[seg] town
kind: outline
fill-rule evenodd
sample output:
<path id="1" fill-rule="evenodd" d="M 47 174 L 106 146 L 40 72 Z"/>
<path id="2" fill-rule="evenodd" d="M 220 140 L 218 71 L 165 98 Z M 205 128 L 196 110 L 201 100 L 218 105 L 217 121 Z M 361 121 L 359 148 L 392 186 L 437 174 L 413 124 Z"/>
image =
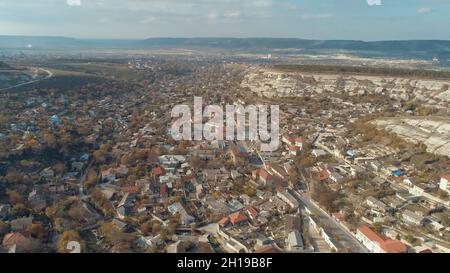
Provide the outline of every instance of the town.
<path id="1" fill-rule="evenodd" d="M 306 68 L 263 63 L 257 58 L 173 55 L 160 54 L 153 56 L 120 57 L 114 60 L 94 57 L 86 59 L 63 59 L 39 56 L 17 57 L 7 60 L 8 75 L 38 71 L 43 73 L 30 83 L 27 77 L 0 93 L 0 236 L 2 252 L 69 252 L 68 242 L 79 242 L 82 252 L 211 253 L 311 253 L 315 252 L 402 253 L 450 252 L 450 194 L 449 125 L 450 79 L 424 79 L 413 76 L 369 75 L 321 71 L 321 66 Z M 258 139 L 234 140 L 174 140 L 171 135 L 172 109 L 177 105 L 193 105 L 194 97 L 202 97 L 204 105 L 234 106 L 261 105 L 279 105 L 280 147 L 274 151 L 262 149 L 265 143 Z M 253 125 L 245 122 L 246 129 Z"/>

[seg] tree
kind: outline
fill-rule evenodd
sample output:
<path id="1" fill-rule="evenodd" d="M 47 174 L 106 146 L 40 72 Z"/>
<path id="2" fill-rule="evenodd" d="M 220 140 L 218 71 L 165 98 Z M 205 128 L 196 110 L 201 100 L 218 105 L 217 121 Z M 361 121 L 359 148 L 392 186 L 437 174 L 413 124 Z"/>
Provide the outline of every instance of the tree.
<path id="1" fill-rule="evenodd" d="M 41 222 L 37 222 L 32 224 L 28 227 L 28 230 L 33 238 L 36 238 L 42 241 L 44 239 L 47 237 L 47 231 Z"/>
<path id="2" fill-rule="evenodd" d="M 51 131 L 47 130 L 45 130 L 43 134 L 43 139 L 46 144 L 49 148 L 56 148 L 57 141 L 54 135 Z"/>
<path id="3" fill-rule="evenodd" d="M 195 170 L 197 170 L 201 167 L 202 163 L 200 159 L 196 156 L 192 156 L 189 163 L 191 167 Z"/>
<path id="4" fill-rule="evenodd" d="M 312 198 L 318 202 L 320 206 L 324 208 L 328 211 L 330 212 L 334 210 L 335 210 L 336 206 L 335 207 L 335 202 L 338 198 L 338 193 L 334 192 L 327 187 L 321 183 L 317 183 L 313 185 Z"/>
<path id="5" fill-rule="evenodd" d="M 405 241 L 411 244 L 413 244 L 415 240 L 415 237 L 413 235 L 409 234 L 404 236 Z"/>
<path id="6" fill-rule="evenodd" d="M 378 222 L 373 224 L 373 229 L 378 232 L 380 233 L 382 230 L 382 224 Z"/>
<path id="7" fill-rule="evenodd" d="M 69 231 L 64 231 L 59 241 L 58 252 L 63 253 L 68 253 L 73 250 L 67 248 L 68 247 L 70 242 L 75 242 L 79 244 L 81 248 L 81 252 L 84 252 L 86 249 L 86 245 L 85 243 L 78 232 L 73 230 L 67 230 Z"/>
<path id="8" fill-rule="evenodd" d="M 98 180 L 98 176 L 97 172 L 93 170 L 89 170 L 88 174 L 87 175 L 86 179 L 84 183 L 85 187 L 89 189 L 95 186 Z"/>
<path id="9" fill-rule="evenodd" d="M 152 226 L 151 222 L 147 221 L 149 222 L 146 222 L 141 225 L 140 226 L 140 231 L 146 236 L 148 236 L 152 231 Z"/>
<path id="10" fill-rule="evenodd" d="M 30 210 L 23 204 L 21 203 L 19 203 L 15 205 L 12 210 L 12 215 L 14 215 L 16 217 L 25 217 L 29 215 L 30 214 Z"/>
<path id="11" fill-rule="evenodd" d="M 61 162 L 57 162 L 54 167 L 56 173 L 61 176 L 65 173 L 66 169 L 66 166 Z"/>
<path id="12" fill-rule="evenodd" d="M 12 190 L 8 190 L 7 192 L 9 199 L 10 204 L 15 205 L 23 202 L 23 198 L 21 194 L 16 191 Z"/>
<path id="13" fill-rule="evenodd" d="M 152 227 L 152 233 L 155 234 L 159 233 L 161 230 L 161 225 L 158 223 L 154 223 Z"/>
<path id="14" fill-rule="evenodd" d="M 10 225 L 8 223 L 1 221 L 0 222 L 0 237 L 2 237 L 7 234 L 10 230 Z"/>
<path id="15" fill-rule="evenodd" d="M 109 222 L 102 225 L 99 230 L 101 234 L 105 237 L 105 239 L 112 247 L 112 251 L 117 252 L 129 252 L 133 246 L 135 239 L 133 235 L 125 233 L 116 227 L 113 222 Z"/>

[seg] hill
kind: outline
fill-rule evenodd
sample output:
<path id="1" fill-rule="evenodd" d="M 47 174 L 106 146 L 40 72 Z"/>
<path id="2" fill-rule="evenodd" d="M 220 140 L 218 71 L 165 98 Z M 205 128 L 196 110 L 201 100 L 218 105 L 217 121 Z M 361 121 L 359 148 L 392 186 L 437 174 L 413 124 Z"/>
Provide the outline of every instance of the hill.
<path id="1" fill-rule="evenodd" d="M 5 70 L 12 69 L 10 66 L 5 63 L 1 61 L 0 62 L 0 70 Z"/>
<path id="2" fill-rule="evenodd" d="M 65 37 L 21 36 L 0 36 L 0 48 L 26 49 L 31 45 L 33 49 L 39 49 L 43 50 L 56 49 L 61 50 L 103 48 L 131 48 L 135 49 L 158 48 L 204 48 L 234 50 L 256 51 L 287 50 L 297 49 L 306 52 L 345 52 L 371 56 L 384 56 L 389 57 L 393 56 L 404 57 L 431 58 L 438 57 L 447 60 L 450 53 L 450 41 L 440 40 L 379 41 L 337 40 L 315 40 L 284 38 L 153 38 L 141 40 L 129 40 L 87 39 L 80 39 Z"/>

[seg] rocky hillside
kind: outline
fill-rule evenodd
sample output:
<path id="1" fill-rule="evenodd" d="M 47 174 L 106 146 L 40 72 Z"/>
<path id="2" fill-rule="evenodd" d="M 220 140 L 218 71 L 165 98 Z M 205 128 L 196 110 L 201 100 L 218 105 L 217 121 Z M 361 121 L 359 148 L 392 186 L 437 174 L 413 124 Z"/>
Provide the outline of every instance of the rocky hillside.
<path id="1" fill-rule="evenodd" d="M 313 73 L 299 72 L 285 72 L 269 69 L 254 69 L 249 70 L 242 83 L 242 87 L 247 88 L 260 96 L 267 97 L 281 97 L 312 96 L 327 92 L 345 93 L 350 96 L 376 94 L 382 95 L 393 99 L 409 101 L 410 100 L 417 100 L 426 104 L 447 107 L 450 102 L 450 80 L 434 80 L 380 76 L 351 75 Z"/>
<path id="2" fill-rule="evenodd" d="M 409 118 L 387 118 L 379 119 L 374 122 L 378 127 L 394 133 L 409 142 L 417 144 L 422 143 L 426 145 L 428 152 L 436 154 L 450 157 L 450 118 L 446 117 L 411 117 Z"/>

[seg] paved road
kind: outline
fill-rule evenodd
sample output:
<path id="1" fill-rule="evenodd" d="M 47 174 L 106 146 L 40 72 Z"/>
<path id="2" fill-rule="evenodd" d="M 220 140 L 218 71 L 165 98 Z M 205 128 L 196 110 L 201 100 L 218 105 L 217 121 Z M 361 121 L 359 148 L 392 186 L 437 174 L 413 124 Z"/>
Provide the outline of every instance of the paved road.
<path id="1" fill-rule="evenodd" d="M 20 87 L 32 84 L 45 80 L 49 79 L 49 78 L 53 77 L 53 73 L 49 70 L 41 68 L 37 68 L 37 70 L 39 70 L 43 71 L 48 74 L 47 77 L 46 77 L 42 79 L 34 80 L 27 82 L 19 84 L 12 86 L 6 88 L 0 89 L 0 91 L 4 91 L 12 89 L 19 87 Z"/>
<path id="2" fill-rule="evenodd" d="M 360 253 L 368 253 L 368 250 L 355 238 L 353 234 L 348 231 L 339 223 L 333 218 L 321 210 L 315 203 L 311 201 L 309 197 L 294 191 L 294 193 L 299 200 L 301 201 L 302 205 L 309 209 L 314 215 L 318 216 L 320 221 L 320 225 L 327 231 L 332 231 L 333 234 L 339 237 L 338 241 L 343 247 L 350 248 L 353 252 Z"/>

